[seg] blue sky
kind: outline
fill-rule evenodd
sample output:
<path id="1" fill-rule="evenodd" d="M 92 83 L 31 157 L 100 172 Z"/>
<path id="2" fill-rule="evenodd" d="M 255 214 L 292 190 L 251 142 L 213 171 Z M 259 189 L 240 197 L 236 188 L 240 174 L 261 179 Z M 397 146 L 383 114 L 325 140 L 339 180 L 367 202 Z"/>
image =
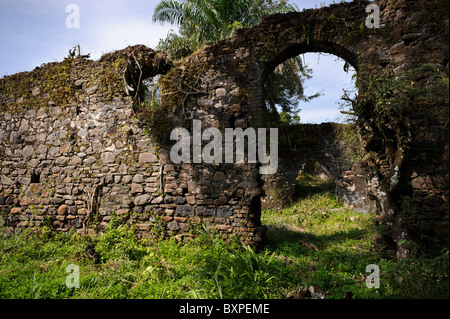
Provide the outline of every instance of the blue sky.
<path id="1" fill-rule="evenodd" d="M 164 38 L 171 29 L 176 29 L 175 27 L 152 22 L 153 9 L 160 0 L 0 0 L 0 42 L 2 46 L 0 52 L 0 77 L 23 71 L 30 71 L 45 62 L 62 61 L 74 45 L 80 44 L 83 53 L 90 53 L 92 59 L 99 59 L 102 54 L 137 44 L 143 44 L 154 49 L 160 38 Z M 352 89 L 351 73 L 347 74 L 343 71 L 343 61 L 336 61 L 338 57 L 314 54 L 304 54 L 304 60 L 313 70 L 313 79 L 304 82 L 306 95 L 324 91 L 324 96 L 307 103 L 302 103 L 300 115 L 303 123 L 318 123 L 326 121 L 335 121 L 339 114 L 337 103 L 344 89 Z M 80 11 L 80 28 L 67 28 L 66 21 L 71 12 L 66 12 L 66 7 L 71 4 L 76 4 Z M 290 0 L 301 9 L 318 7 L 332 3 L 335 0 Z"/>

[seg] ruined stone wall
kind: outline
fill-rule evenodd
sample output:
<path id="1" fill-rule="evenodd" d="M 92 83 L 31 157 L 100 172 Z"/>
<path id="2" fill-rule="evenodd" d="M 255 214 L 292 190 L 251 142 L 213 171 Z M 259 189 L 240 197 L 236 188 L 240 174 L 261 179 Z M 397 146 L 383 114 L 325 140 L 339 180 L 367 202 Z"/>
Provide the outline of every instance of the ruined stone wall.
<path id="1" fill-rule="evenodd" d="M 247 30 L 240 30 L 231 38 L 193 54 L 166 75 L 162 84 L 164 94 L 170 96 L 161 104 L 171 126 L 180 125 L 188 128 L 192 119 L 201 119 L 204 127 L 235 128 L 266 127 L 263 82 L 276 66 L 290 58 L 306 52 L 322 52 L 335 54 L 354 66 L 357 71 L 357 86 L 361 94 L 367 92 L 371 80 L 404 76 L 408 71 L 422 67 L 439 69 L 448 76 L 448 9 L 444 1 L 435 0 L 428 2 L 400 1 L 377 1 L 380 9 L 380 28 L 370 29 L 365 27 L 367 2 L 363 1 L 336 4 L 331 6 L 299 13 L 278 14 L 267 17 L 257 26 Z M 390 250 L 400 258 L 410 256 L 417 244 L 426 250 L 420 230 L 424 225 L 429 230 L 427 238 L 440 238 L 433 244 L 436 248 L 448 246 L 448 234 L 443 230 L 448 223 L 448 168 L 445 164 L 448 141 L 446 137 L 445 120 L 432 119 L 426 124 L 419 124 L 418 118 L 403 122 L 397 115 L 392 117 L 376 133 L 364 135 L 365 149 L 370 155 L 364 159 L 364 171 L 368 192 L 376 202 L 380 233 L 384 234 L 379 246 L 380 250 Z M 255 237 L 259 229 L 260 200 L 263 181 L 257 171 L 259 166 L 241 165 L 251 189 L 243 189 L 239 194 L 240 209 L 245 211 L 241 220 L 250 226 L 245 228 L 246 235 Z M 410 197 L 416 187 L 407 172 L 418 167 L 427 168 L 418 176 L 430 180 L 438 178 L 439 182 L 428 183 L 426 187 L 429 192 L 442 194 L 429 209 L 439 211 L 436 215 L 439 230 L 431 231 L 433 223 L 408 211 L 405 202 L 418 199 L 417 211 L 424 209 L 422 198 Z M 420 148 L 421 142 L 424 146 L 432 143 L 436 154 L 433 164 L 423 165 L 409 161 Z M 376 100 L 358 113 L 362 130 L 378 123 L 380 117 L 372 112 L 375 107 Z M 427 88 L 433 79 L 430 73 L 411 84 Z M 214 175 L 218 170 L 227 176 L 227 169 L 223 164 L 213 167 L 202 166 Z M 433 124 L 443 133 L 440 142 L 437 135 L 431 134 Z M 401 143 L 409 138 L 417 141 L 405 149 Z M 429 105 L 439 109 L 440 102 L 430 97 Z M 442 114 L 448 109 L 448 98 L 443 106 Z M 204 189 L 206 196 L 210 196 L 211 190 Z M 425 103 L 416 107 L 423 110 Z M 407 121 L 411 127 L 405 130 Z M 220 187 L 219 192 L 226 191 Z"/>
<path id="2" fill-rule="evenodd" d="M 118 218 L 123 223 L 134 223 L 141 235 L 176 236 L 181 239 L 189 235 L 192 225 L 206 224 L 217 229 L 227 238 L 234 231 L 250 244 L 263 240 L 252 235 L 245 237 L 249 230 L 246 220 L 247 211 L 242 200 L 243 190 L 248 191 L 257 186 L 248 182 L 245 170 L 230 164 L 225 172 L 203 165 L 175 165 L 170 161 L 168 152 L 151 138 L 148 132 L 158 125 L 148 126 L 148 118 L 139 115 L 135 92 L 127 97 L 122 71 L 130 69 L 130 55 L 144 52 L 139 60 L 143 65 L 157 58 L 153 52 L 140 45 L 109 54 L 94 62 L 80 58 L 44 65 L 31 72 L 25 72 L 2 79 L 0 130 L 1 177 L 0 190 L 0 208 L 2 220 L 7 233 L 34 226 L 46 225 L 57 231 L 66 231 L 74 229 L 80 232 L 96 232 L 105 228 L 112 218 Z M 62 79 L 60 83 L 47 84 L 46 79 L 58 76 Z M 132 73 L 127 81 L 132 89 L 138 88 Z M 217 88 L 220 97 L 213 102 L 218 103 L 225 99 L 220 93 L 231 88 Z M 60 90 L 68 94 L 59 95 Z"/>
<path id="3" fill-rule="evenodd" d="M 145 128 L 134 116 L 132 98 L 122 96 L 123 83 L 110 76 L 111 88 L 106 84 L 105 77 L 115 69 L 111 65 L 79 59 L 67 59 L 63 63 L 68 65 L 64 83 L 71 92 L 66 99 L 53 94 L 53 88 L 46 90 L 46 84 L 41 73 L 56 75 L 62 72 L 59 64 L 45 65 L 30 73 L 21 74 L 18 82 L 14 77 L 5 77 L 2 89 L 8 84 L 13 86 L 11 92 L 2 91 L 2 112 L 0 118 L 1 163 L 0 206 L 7 232 L 31 226 L 46 225 L 60 231 L 66 231 L 72 227 L 76 229 L 104 228 L 114 214 L 125 219 L 135 219 L 140 230 L 148 230 L 152 214 L 164 212 L 161 165 L 158 159 L 154 144 L 145 133 Z M 20 84 L 25 81 L 32 85 L 21 90 Z M 132 216 L 132 211 L 141 214 Z"/>
<path id="4" fill-rule="evenodd" d="M 174 127 L 183 127 L 193 132 L 193 120 L 201 120 L 202 128 L 215 127 L 223 132 L 228 128 L 266 128 L 263 82 L 277 65 L 290 58 L 306 52 L 322 52 L 335 54 L 353 65 L 357 71 L 357 87 L 364 94 L 371 79 L 405 75 L 407 71 L 425 65 L 440 69 L 448 76 L 448 5 L 443 1 L 379 1 L 381 26 L 377 29 L 365 28 L 367 1 L 335 4 L 325 8 L 269 16 L 253 28 L 240 30 L 231 38 L 200 50 L 184 60 L 173 63 L 160 54 L 142 46 L 133 47 L 106 55 L 96 62 L 73 58 L 1 79 L 0 148 L 1 167 L 0 202 L 2 215 L 9 230 L 47 222 L 61 229 L 85 227 L 108 222 L 114 211 L 125 221 L 139 221 L 139 229 L 151 232 L 154 224 L 161 221 L 168 235 L 186 234 L 192 224 L 205 223 L 217 228 L 226 237 L 233 233 L 249 244 L 256 245 L 263 243 L 264 231 L 260 221 L 263 180 L 259 171 L 260 165 L 246 162 L 242 164 L 171 163 L 168 155 L 171 147 L 170 132 Z M 365 136 L 366 150 L 372 155 L 364 160 L 369 193 L 375 198 L 380 227 L 400 259 L 409 256 L 411 249 L 404 243 L 412 240 L 423 246 L 448 247 L 448 187 L 448 128 L 442 120 L 434 119 L 427 125 L 411 124 L 408 133 L 416 140 L 405 149 L 401 147 L 403 124 L 393 118 L 386 125 L 386 132 L 400 132 L 395 146 L 384 136 Z M 141 80 L 161 74 L 161 104 L 160 108 L 142 107 Z M 378 117 L 372 113 L 373 104 L 359 114 L 363 124 L 377 123 Z M 412 84 L 427 87 L 433 79 L 430 73 Z M 431 101 L 417 105 L 418 110 L 440 107 L 439 103 Z M 437 243 L 422 244 L 427 241 L 419 236 L 426 228 L 428 238 L 438 238 Z M 414 202 L 413 211 L 406 206 L 405 197 Z"/>

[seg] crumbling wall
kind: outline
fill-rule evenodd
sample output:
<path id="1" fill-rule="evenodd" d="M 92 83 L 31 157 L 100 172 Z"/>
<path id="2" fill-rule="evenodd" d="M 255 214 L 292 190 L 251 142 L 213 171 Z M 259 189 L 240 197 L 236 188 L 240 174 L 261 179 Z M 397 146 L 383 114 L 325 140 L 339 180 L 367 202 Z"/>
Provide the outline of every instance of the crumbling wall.
<path id="1" fill-rule="evenodd" d="M 157 156 L 156 145 L 145 133 L 145 127 L 135 116 L 133 99 L 125 94 L 122 70 L 127 71 L 126 62 L 130 52 L 135 52 L 143 66 L 148 65 L 144 58 L 154 62 L 154 51 L 139 46 L 104 56 L 98 63 L 80 58 L 67 58 L 63 62 L 44 65 L 32 71 L 2 78 L 1 113 L 0 121 L 1 161 L 0 206 L 7 233 L 19 228 L 46 225 L 60 231 L 66 231 L 71 228 L 85 231 L 104 228 L 114 214 L 126 220 L 134 220 L 139 230 L 148 230 L 152 214 L 159 214 L 163 209 L 162 167 Z M 51 81 L 61 77 L 61 83 Z"/>
<path id="2" fill-rule="evenodd" d="M 170 132 L 174 127 L 183 127 L 193 132 L 193 120 L 201 120 L 202 128 L 261 128 L 265 126 L 263 81 L 279 63 L 304 52 L 323 52 L 335 54 L 354 66 L 357 71 L 357 85 L 360 93 L 366 92 L 372 79 L 404 75 L 407 71 L 423 65 L 441 69 L 448 78 L 448 7 L 445 1 L 380 1 L 381 28 L 369 29 L 365 27 L 367 1 L 355 1 L 302 12 L 268 16 L 258 26 L 238 31 L 233 37 L 208 47 L 177 63 L 170 62 L 162 55 L 140 45 L 106 55 L 97 62 L 74 58 L 1 79 L 0 151 L 1 163 L 0 206 L 8 231 L 46 222 L 62 230 L 71 227 L 82 229 L 94 224 L 104 225 L 115 212 L 125 221 L 139 221 L 139 229 L 150 232 L 157 221 L 162 221 L 168 235 L 186 234 L 192 224 L 207 223 L 215 227 L 226 237 L 235 234 L 245 243 L 258 246 L 264 242 L 264 230 L 260 221 L 263 180 L 259 173 L 260 163 L 212 164 L 198 163 L 172 164 L 169 157 L 171 147 Z M 413 241 L 424 247 L 426 240 L 418 236 L 425 226 L 428 238 L 435 238 L 432 247 L 448 246 L 448 173 L 448 127 L 438 118 L 429 125 L 417 126 L 415 134 L 420 142 L 405 150 L 400 143 L 391 145 L 388 136 L 364 135 L 365 147 L 370 156 L 363 160 L 369 193 L 375 198 L 380 229 L 384 242 L 389 241 L 399 258 L 407 257 L 412 251 L 405 243 Z M 161 80 L 161 108 L 147 108 L 142 103 L 141 79 L 163 73 Z M 359 112 L 362 127 L 378 121 L 370 103 Z M 386 132 L 401 132 L 403 123 L 394 117 L 386 125 Z M 404 198 L 413 200 L 415 212 L 408 213 Z M 431 100 L 427 103 L 417 104 L 418 109 L 424 110 L 438 102 Z M 425 75 L 416 85 L 427 87 L 430 83 Z M 415 151 L 423 155 L 414 158 Z"/>

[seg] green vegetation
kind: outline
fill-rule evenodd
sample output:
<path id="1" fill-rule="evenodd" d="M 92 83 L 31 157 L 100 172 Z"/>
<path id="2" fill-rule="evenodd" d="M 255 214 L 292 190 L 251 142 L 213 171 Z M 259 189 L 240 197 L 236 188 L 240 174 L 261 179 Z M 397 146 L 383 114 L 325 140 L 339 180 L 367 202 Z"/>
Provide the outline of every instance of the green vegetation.
<path id="1" fill-rule="evenodd" d="M 309 197 L 310 194 L 321 193 L 330 191 L 335 188 L 335 184 L 333 180 L 327 181 L 322 179 L 311 175 L 305 172 L 301 171 L 298 175 L 296 179 L 295 188 L 295 198 L 302 198 Z M 312 164 L 315 166 L 321 164 L 317 163 Z"/>
<path id="2" fill-rule="evenodd" d="M 263 211 L 262 221 L 268 228 L 268 244 L 264 250 L 257 253 L 233 239 L 227 243 L 216 233 L 204 227 L 196 227 L 192 232 L 195 238 L 185 244 L 172 239 L 137 239 L 134 226 L 119 225 L 113 221 L 105 232 L 94 238 L 73 233 L 58 234 L 42 229 L 25 231 L 3 239 L 0 243 L 0 298 L 259 298 L 293 298 L 302 287 L 318 286 L 327 298 L 343 298 L 351 291 L 354 298 L 448 298 L 448 251 L 434 259 L 405 260 L 398 263 L 393 260 L 382 259 L 372 250 L 374 229 L 372 215 L 353 212 L 342 206 L 331 193 L 313 195 L 300 201 L 284 211 Z M 366 268 L 370 264 L 378 265 L 381 272 L 380 289 L 370 289 L 365 286 Z M 80 288 L 68 288 L 66 266 L 76 264 L 80 270 Z"/>

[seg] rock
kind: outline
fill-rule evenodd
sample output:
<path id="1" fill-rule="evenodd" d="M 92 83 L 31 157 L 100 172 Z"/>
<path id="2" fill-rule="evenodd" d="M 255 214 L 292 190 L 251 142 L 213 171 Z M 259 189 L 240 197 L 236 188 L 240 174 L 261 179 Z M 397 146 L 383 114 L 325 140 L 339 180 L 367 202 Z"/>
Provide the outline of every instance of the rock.
<path id="1" fill-rule="evenodd" d="M 123 175 L 122 182 L 124 184 L 128 184 L 132 181 L 132 177 L 129 175 L 125 175 L 124 177 Z"/>
<path id="2" fill-rule="evenodd" d="M 147 204 L 151 202 L 152 198 L 152 196 L 147 194 L 143 195 L 141 195 L 135 198 L 134 203 L 137 206 L 142 206 Z"/>
<path id="3" fill-rule="evenodd" d="M 68 210 L 68 206 L 64 204 L 62 205 L 58 208 L 57 213 L 59 215 L 64 215 L 66 214 Z"/>
<path id="4" fill-rule="evenodd" d="M 195 215 L 194 212 L 194 208 L 191 206 L 179 206 L 176 208 L 176 212 L 177 216 L 182 217 L 188 217 L 186 216 L 192 217 Z"/>
<path id="5" fill-rule="evenodd" d="M 55 165 L 62 166 L 66 166 L 68 164 L 69 160 L 67 157 L 61 156 L 62 157 L 58 157 L 55 161 Z"/>
<path id="6" fill-rule="evenodd" d="M 91 87 L 85 90 L 88 95 L 93 94 L 98 90 L 98 86 L 94 86 L 92 87 Z"/>
<path id="7" fill-rule="evenodd" d="M 247 120 L 245 119 L 237 119 L 234 124 L 235 127 L 238 128 L 246 129 L 247 127 Z"/>
<path id="8" fill-rule="evenodd" d="M 31 92 L 32 95 L 35 96 L 39 95 L 40 93 L 40 88 L 38 87 L 34 87 Z"/>
<path id="9" fill-rule="evenodd" d="M 133 183 L 132 185 L 131 183 L 131 192 L 134 193 L 142 193 L 143 191 L 143 187 L 142 185 Z"/>
<path id="10" fill-rule="evenodd" d="M 240 88 L 238 87 L 236 87 L 236 88 L 232 90 L 229 94 L 229 95 L 234 97 L 239 96 L 240 92 Z"/>
<path id="11" fill-rule="evenodd" d="M 414 12 L 410 17 L 406 19 L 406 22 L 413 23 L 411 24 L 416 24 L 420 23 L 423 17 L 422 13 L 418 12 Z"/>
<path id="12" fill-rule="evenodd" d="M 150 231 L 151 227 L 151 224 L 145 223 L 137 223 L 136 226 L 140 231 Z"/>
<path id="13" fill-rule="evenodd" d="M 214 101 L 210 99 L 201 98 L 197 100 L 197 106 L 202 107 L 209 107 L 214 105 Z"/>
<path id="14" fill-rule="evenodd" d="M 64 199 L 60 198 L 54 198 L 50 200 L 50 203 L 54 205 L 60 205 L 64 203 L 65 201 Z"/>
<path id="15" fill-rule="evenodd" d="M 144 181 L 144 176 L 141 174 L 136 174 L 133 178 L 132 182 L 135 183 L 143 183 Z"/>
<path id="16" fill-rule="evenodd" d="M 21 135 L 22 134 L 28 131 L 29 127 L 28 121 L 24 119 L 21 122 L 21 124 L 18 131 Z"/>
<path id="17" fill-rule="evenodd" d="M 14 184 L 14 182 L 8 177 L 4 175 L 3 176 L 2 174 L 1 179 L 2 184 L 7 185 L 9 186 Z"/>
<path id="18" fill-rule="evenodd" d="M 180 230 L 180 228 L 178 222 L 174 221 L 169 223 L 168 224 L 167 226 L 169 230 L 174 231 Z"/>
<path id="19" fill-rule="evenodd" d="M 115 156 L 110 152 L 106 152 L 101 154 L 101 159 L 104 164 L 113 163 L 114 163 L 115 159 Z"/>
<path id="20" fill-rule="evenodd" d="M 126 164 L 122 163 L 119 167 L 119 173 L 122 174 L 127 174 L 128 170 L 128 166 Z"/>
<path id="21" fill-rule="evenodd" d="M 223 205 L 227 203 L 228 202 L 228 198 L 226 197 L 219 197 L 218 199 L 214 200 L 214 204 L 217 205 Z"/>
<path id="22" fill-rule="evenodd" d="M 29 185 L 31 181 L 29 178 L 25 177 L 19 177 L 18 180 L 19 183 L 25 185 Z"/>
<path id="23" fill-rule="evenodd" d="M 68 163 L 68 165 L 72 166 L 76 166 L 81 164 L 82 162 L 81 158 L 75 155 L 73 156 L 72 156 Z"/>
<path id="24" fill-rule="evenodd" d="M 224 97 L 227 93 L 226 89 L 224 88 L 220 88 L 216 89 L 216 96 L 219 98 Z"/>
<path id="25" fill-rule="evenodd" d="M 22 135 L 18 132 L 13 131 L 10 135 L 10 142 L 13 144 L 22 144 L 23 142 Z"/>
<path id="26" fill-rule="evenodd" d="M 220 218 L 224 218 L 229 217 L 233 215 L 233 209 L 229 207 L 219 207 L 217 210 L 217 217 Z"/>
<path id="27" fill-rule="evenodd" d="M 153 202 L 150 203 L 155 204 L 159 204 L 163 202 L 163 198 L 164 197 L 160 196 L 158 197 L 151 201 Z"/>
<path id="28" fill-rule="evenodd" d="M 201 216 L 212 217 L 216 215 L 216 210 L 213 208 L 208 208 L 204 206 L 200 206 L 196 208 L 196 212 L 198 216 Z"/>
<path id="29" fill-rule="evenodd" d="M 195 204 L 196 200 L 195 201 L 195 196 L 186 196 L 186 200 L 188 204 L 193 205 Z"/>
<path id="30" fill-rule="evenodd" d="M 70 152 L 71 148 L 71 144 L 69 143 L 62 143 L 60 146 L 60 153 L 63 154 Z"/>
<path id="31" fill-rule="evenodd" d="M 222 172 L 221 171 L 217 171 L 214 175 L 214 181 L 217 182 L 222 182 L 226 179 L 226 175 Z"/>
<path id="32" fill-rule="evenodd" d="M 15 207 L 11 209 L 10 214 L 21 214 L 22 210 L 21 208 Z"/>
<path id="33" fill-rule="evenodd" d="M 187 223 L 180 223 L 179 226 L 182 231 L 187 232 L 188 232 L 190 227 L 189 226 Z"/>
<path id="34" fill-rule="evenodd" d="M 186 202 L 186 198 L 181 196 L 177 196 L 177 198 L 176 198 L 174 203 L 177 205 L 184 205 Z"/>
<path id="35" fill-rule="evenodd" d="M 74 85 L 76 89 L 82 89 L 82 87 L 85 82 L 85 80 L 80 80 L 82 79 L 75 81 Z"/>
<path id="36" fill-rule="evenodd" d="M 77 135 L 82 138 L 83 138 L 87 137 L 88 133 L 88 130 L 86 128 L 82 128 L 78 131 Z"/>
<path id="37" fill-rule="evenodd" d="M 408 45 L 415 40 L 422 36 L 422 33 L 408 33 L 404 35 L 403 34 L 402 39 L 406 45 Z"/>
<path id="38" fill-rule="evenodd" d="M 157 162 L 157 158 L 154 154 L 150 153 L 143 153 L 139 155 L 139 162 L 142 163 L 152 163 Z"/>
<path id="39" fill-rule="evenodd" d="M 37 159 L 33 159 L 28 162 L 28 166 L 32 168 L 36 168 L 39 164 L 39 160 Z"/>
<path id="40" fill-rule="evenodd" d="M 413 188 L 416 189 L 430 189 L 434 188 L 433 182 L 430 176 L 425 176 L 427 177 L 418 177 L 412 180 L 411 183 Z"/>
<path id="41" fill-rule="evenodd" d="M 401 42 L 396 44 L 391 47 L 391 53 L 393 53 L 394 54 L 399 52 L 404 49 L 405 45 L 404 42 Z"/>
<path id="42" fill-rule="evenodd" d="M 85 208 L 81 208 L 77 210 L 77 214 L 80 215 L 86 215 L 88 212 L 89 211 Z"/>

